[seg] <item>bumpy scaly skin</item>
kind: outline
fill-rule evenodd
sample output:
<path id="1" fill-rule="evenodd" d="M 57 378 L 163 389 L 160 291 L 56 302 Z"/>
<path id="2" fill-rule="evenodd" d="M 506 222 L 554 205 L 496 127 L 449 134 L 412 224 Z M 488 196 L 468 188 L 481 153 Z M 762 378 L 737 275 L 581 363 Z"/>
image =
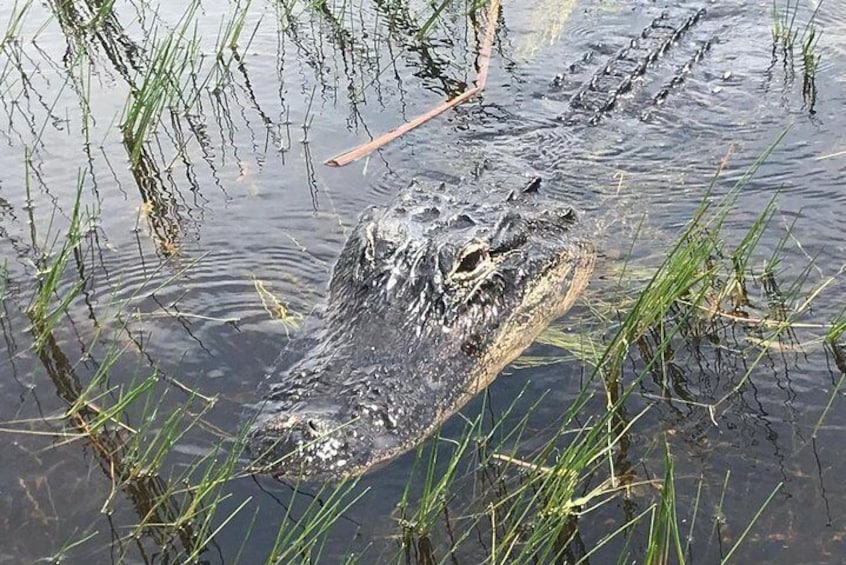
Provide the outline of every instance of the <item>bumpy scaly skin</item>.
<path id="1" fill-rule="evenodd" d="M 594 258 L 590 249 L 573 234 L 578 224 L 575 211 L 559 205 L 553 208 L 536 195 L 537 181 L 489 205 L 469 190 L 466 199 L 448 197 L 446 188 L 411 186 L 391 207 L 368 210 L 351 235 L 333 271 L 323 330 L 310 338 L 314 346 L 267 394 L 250 434 L 250 451 L 260 464 L 279 476 L 317 480 L 336 479 L 361 473 L 413 447 L 484 387 L 530 344 L 539 331 L 567 309 L 587 279 Z"/>
<path id="2" fill-rule="evenodd" d="M 707 14 L 705 9 L 700 9 L 688 17 L 671 20 L 668 14 L 664 13 L 657 18 L 624 48 L 613 56 L 587 81 L 583 85 L 570 101 L 572 112 L 562 118 L 566 122 L 571 123 L 585 121 L 591 125 L 596 125 L 616 107 L 621 99 L 637 87 L 637 82 L 657 60 L 661 57 Z M 655 96 L 653 101 L 658 105 L 683 81 L 692 64 L 700 59 L 705 51 L 710 48 L 710 42 L 705 42 L 696 53 Z"/>

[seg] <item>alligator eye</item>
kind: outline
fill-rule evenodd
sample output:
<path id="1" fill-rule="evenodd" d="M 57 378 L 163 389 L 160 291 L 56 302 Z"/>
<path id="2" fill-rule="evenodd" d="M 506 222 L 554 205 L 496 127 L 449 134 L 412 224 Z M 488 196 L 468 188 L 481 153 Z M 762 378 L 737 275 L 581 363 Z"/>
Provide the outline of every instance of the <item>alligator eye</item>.
<path id="1" fill-rule="evenodd" d="M 461 252 L 448 276 L 448 279 L 458 282 L 474 278 L 478 276 L 492 268 L 492 264 L 487 244 L 477 240 L 472 242 Z"/>
<path id="2" fill-rule="evenodd" d="M 319 434 L 320 431 L 317 423 L 315 420 L 309 419 L 307 422 L 307 426 L 308 428 L 315 436 Z"/>
<path id="3" fill-rule="evenodd" d="M 480 248 L 472 251 L 461 258 L 459 263 L 454 270 L 458 273 L 471 273 L 477 269 L 487 258 L 487 249 Z"/>

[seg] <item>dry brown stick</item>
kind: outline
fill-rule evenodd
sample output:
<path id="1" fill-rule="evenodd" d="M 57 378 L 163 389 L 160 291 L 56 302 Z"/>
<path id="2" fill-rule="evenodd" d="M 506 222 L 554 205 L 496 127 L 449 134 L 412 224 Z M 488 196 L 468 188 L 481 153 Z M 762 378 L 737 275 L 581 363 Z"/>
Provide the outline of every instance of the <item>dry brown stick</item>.
<path id="1" fill-rule="evenodd" d="M 492 0 L 489 8 L 488 17 L 488 23 L 485 36 L 479 54 L 479 66 L 475 86 L 478 91 L 482 91 L 486 84 L 491 56 L 496 24 L 498 20 L 500 0 Z"/>
<path id="2" fill-rule="evenodd" d="M 375 138 L 369 142 L 330 159 L 325 162 L 326 165 L 338 167 L 346 165 L 368 154 L 374 150 L 388 143 L 394 139 L 415 128 L 440 114 L 472 97 L 480 91 L 476 86 L 460 95 L 443 103 L 416 118 L 397 127 L 390 131 Z"/>
<path id="3" fill-rule="evenodd" d="M 479 56 L 479 69 L 473 87 L 459 95 L 442 103 L 416 118 L 397 127 L 375 138 L 369 142 L 358 146 L 348 151 L 326 160 L 325 165 L 337 167 L 343 166 L 364 156 L 446 111 L 464 102 L 482 91 L 486 83 L 496 25 L 498 18 L 500 0 L 492 0 L 488 11 L 488 23 Z"/>

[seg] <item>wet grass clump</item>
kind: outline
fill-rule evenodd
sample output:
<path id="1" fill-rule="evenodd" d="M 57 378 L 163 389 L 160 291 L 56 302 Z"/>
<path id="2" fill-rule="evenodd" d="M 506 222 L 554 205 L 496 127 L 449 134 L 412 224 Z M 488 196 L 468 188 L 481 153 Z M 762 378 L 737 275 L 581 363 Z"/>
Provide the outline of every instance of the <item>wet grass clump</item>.
<path id="1" fill-rule="evenodd" d="M 773 0 L 772 10 L 773 16 L 773 24 L 772 35 L 774 60 L 780 51 L 784 64 L 792 69 L 793 65 L 795 48 L 798 42 L 800 47 L 803 82 L 803 99 L 812 112 L 816 102 L 816 75 L 821 59 L 819 47 L 820 32 L 815 24 L 816 17 L 823 4 L 822 0 L 818 1 L 804 24 L 797 20 L 802 9 L 800 0 L 794 2 L 788 0 L 782 5 L 779 0 Z"/>

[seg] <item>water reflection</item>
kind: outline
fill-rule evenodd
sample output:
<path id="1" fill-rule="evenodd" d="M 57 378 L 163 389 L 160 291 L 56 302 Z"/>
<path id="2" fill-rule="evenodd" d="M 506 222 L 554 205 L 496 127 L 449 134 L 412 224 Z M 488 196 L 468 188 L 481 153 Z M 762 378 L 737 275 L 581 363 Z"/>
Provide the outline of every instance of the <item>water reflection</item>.
<path id="1" fill-rule="evenodd" d="M 67 47 L 62 59 L 68 71 L 72 71 L 77 62 L 95 54 L 90 51 L 100 49 L 109 61 L 111 67 L 126 83 L 131 84 L 133 75 L 142 71 L 140 60 L 142 56 L 141 50 L 126 34 L 114 11 L 90 0 L 49 1 L 50 11 L 55 17 L 67 42 Z M 110 68 L 100 65 L 100 69 L 108 73 Z"/>
<path id="2" fill-rule="evenodd" d="M 191 504 L 190 495 L 184 492 L 178 495 L 158 473 L 149 474 L 136 468 L 137 449 L 127 443 L 130 428 L 113 428 L 102 421 L 103 412 L 87 398 L 90 391 L 85 389 L 70 360 L 61 349 L 52 333 L 41 326 L 41 320 L 32 319 L 33 327 L 47 337 L 37 355 L 56 389 L 56 394 L 67 404 L 69 425 L 95 454 L 99 467 L 115 488 L 121 488 L 129 499 L 137 514 L 141 537 L 136 535 L 134 540 L 127 539 L 122 526 L 112 525 L 112 539 L 116 541 L 115 556 L 127 555 L 124 544 L 135 544 L 144 563 L 174 559 L 181 555 L 202 555 L 209 549 L 197 545 L 202 539 L 195 530 L 193 521 L 184 521 L 183 507 Z M 106 358 L 106 367 L 111 362 Z"/>

